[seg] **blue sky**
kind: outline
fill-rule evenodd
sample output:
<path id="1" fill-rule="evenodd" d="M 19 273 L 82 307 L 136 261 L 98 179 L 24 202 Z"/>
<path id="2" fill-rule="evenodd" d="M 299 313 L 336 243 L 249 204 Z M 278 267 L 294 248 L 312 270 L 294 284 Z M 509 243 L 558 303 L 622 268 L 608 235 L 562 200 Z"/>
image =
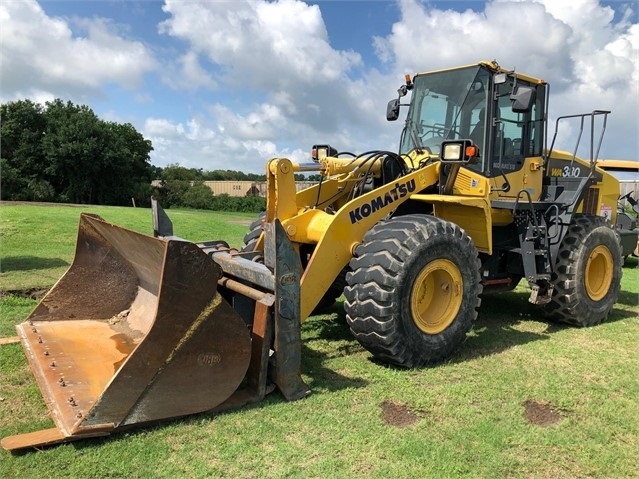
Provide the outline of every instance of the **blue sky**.
<path id="1" fill-rule="evenodd" d="M 551 82 L 551 117 L 602 109 L 613 110 L 600 156 L 638 160 L 639 62 L 639 5 L 635 1 L 555 0 L 431 1 L 410 0 L 384 1 L 177 1 L 94 1 L 4 0 L 0 5 L 0 100 L 4 102 L 27 98 L 41 103 L 57 98 L 88 105 L 103 119 L 131 123 L 154 144 L 151 161 L 159 167 L 174 163 L 207 170 L 230 169 L 261 173 L 268 158 L 282 156 L 304 162 L 313 143 L 329 143 L 342 150 L 396 149 L 402 122 L 385 122 L 385 103 L 395 96 L 404 74 L 496 59 L 503 65 Z"/>

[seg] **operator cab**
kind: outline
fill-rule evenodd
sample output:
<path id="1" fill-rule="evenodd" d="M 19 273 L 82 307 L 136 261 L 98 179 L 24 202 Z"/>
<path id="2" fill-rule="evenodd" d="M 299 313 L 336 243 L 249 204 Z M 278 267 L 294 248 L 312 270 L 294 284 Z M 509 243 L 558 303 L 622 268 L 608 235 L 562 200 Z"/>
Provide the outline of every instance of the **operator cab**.
<path id="1" fill-rule="evenodd" d="M 406 85 L 399 89 L 400 98 L 411 89 L 412 97 L 400 144 L 400 154 L 406 155 L 414 151 L 435 158 L 440 157 L 442 142 L 452 140 L 471 140 L 479 149 L 479 157 L 464 166 L 488 177 L 501 176 L 522 169 L 525 157 L 542 156 L 545 128 L 546 92 L 547 84 L 543 81 L 506 71 L 493 62 L 423 74 L 417 74 L 412 81 L 408 77 Z M 389 101 L 387 116 L 388 121 L 396 120 L 399 115 L 400 99 Z"/>

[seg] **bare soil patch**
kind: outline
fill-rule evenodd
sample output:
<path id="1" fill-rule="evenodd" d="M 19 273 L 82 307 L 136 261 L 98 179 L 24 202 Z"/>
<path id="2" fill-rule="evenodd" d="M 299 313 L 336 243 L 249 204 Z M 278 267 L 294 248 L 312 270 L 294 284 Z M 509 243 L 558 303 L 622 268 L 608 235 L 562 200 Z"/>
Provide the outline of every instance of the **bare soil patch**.
<path id="1" fill-rule="evenodd" d="M 404 404 L 400 404 L 390 401 L 384 401 L 380 404 L 382 420 L 389 425 L 401 428 L 413 425 L 423 417 L 423 411 L 411 408 Z"/>
<path id="2" fill-rule="evenodd" d="M 523 405 L 525 409 L 525 416 L 529 423 L 543 427 L 551 426 L 558 423 L 562 418 L 561 411 L 550 404 L 529 399 L 524 401 Z"/>
<path id="3" fill-rule="evenodd" d="M 0 290 L 0 298 L 8 296 L 14 296 L 24 298 L 37 300 L 41 300 L 46 294 L 50 288 L 26 288 L 28 289 L 8 290 Z"/>

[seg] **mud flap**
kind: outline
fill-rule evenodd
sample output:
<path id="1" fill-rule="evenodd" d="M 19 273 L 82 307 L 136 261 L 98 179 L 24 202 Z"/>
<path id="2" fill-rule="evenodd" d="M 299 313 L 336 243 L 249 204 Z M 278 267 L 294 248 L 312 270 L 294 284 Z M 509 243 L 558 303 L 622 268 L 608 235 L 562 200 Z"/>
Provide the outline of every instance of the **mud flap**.
<path id="1" fill-rule="evenodd" d="M 3 438 L 2 448 L 10 450 L 69 441 L 108 434 L 116 430 L 138 424 L 210 410 L 223 403 L 238 389 L 246 374 L 251 357 L 251 338 L 246 324 L 217 292 L 217 283 L 222 275 L 220 267 L 195 244 L 186 241 L 157 239 L 110 224 L 95 215 L 82 214 L 80 221 L 74 263 L 17 330 L 30 365 L 57 428 Z"/>

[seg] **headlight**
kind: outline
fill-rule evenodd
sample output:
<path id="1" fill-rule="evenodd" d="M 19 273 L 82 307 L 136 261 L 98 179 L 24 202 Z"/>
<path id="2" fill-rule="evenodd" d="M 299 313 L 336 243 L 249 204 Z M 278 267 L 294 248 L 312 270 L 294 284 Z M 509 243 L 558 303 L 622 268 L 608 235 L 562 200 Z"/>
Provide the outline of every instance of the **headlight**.
<path id="1" fill-rule="evenodd" d="M 327 157 L 331 156 L 335 156 L 339 153 L 337 150 L 329 145 L 313 145 L 311 154 L 312 160 L 316 162 L 320 162 Z"/>
<path id="2" fill-rule="evenodd" d="M 462 147 L 462 143 L 448 143 L 443 145 L 442 156 L 443 161 L 460 161 L 461 159 Z"/>
<path id="3" fill-rule="evenodd" d="M 462 140 L 442 141 L 440 159 L 444 162 L 456 162 L 467 163 L 476 161 L 478 159 L 480 154 L 479 149 L 471 140 L 467 139 Z"/>

